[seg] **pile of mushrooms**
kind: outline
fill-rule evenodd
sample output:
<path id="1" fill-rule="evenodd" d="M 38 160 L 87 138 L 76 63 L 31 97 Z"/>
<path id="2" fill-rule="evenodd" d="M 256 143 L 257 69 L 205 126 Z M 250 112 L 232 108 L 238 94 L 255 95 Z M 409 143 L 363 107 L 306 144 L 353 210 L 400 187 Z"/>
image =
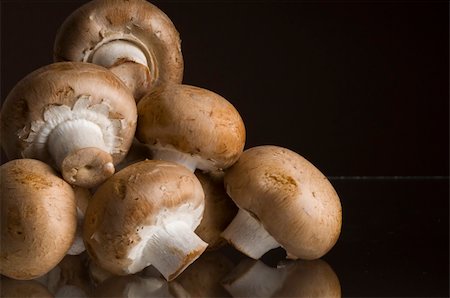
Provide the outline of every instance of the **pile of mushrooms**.
<path id="1" fill-rule="evenodd" d="M 93 0 L 72 13 L 59 28 L 54 45 L 54 63 L 39 68 L 22 79 L 7 96 L 1 111 L 1 145 L 9 161 L 1 166 L 1 232 L 0 273 L 12 279 L 27 280 L 44 277 L 68 254 L 79 255 L 86 249 L 88 259 L 102 276 L 131 275 L 152 266 L 168 281 L 175 279 L 206 250 L 214 250 L 228 243 L 247 256 L 257 260 L 272 248 L 281 247 L 286 250 L 287 258 L 310 260 L 321 258 L 334 246 L 340 234 L 342 214 L 339 197 L 326 177 L 306 159 L 291 150 L 276 146 L 259 146 L 245 150 L 245 128 L 242 118 L 232 104 L 220 95 L 206 89 L 182 84 L 183 64 L 179 34 L 168 16 L 146 0 Z"/>

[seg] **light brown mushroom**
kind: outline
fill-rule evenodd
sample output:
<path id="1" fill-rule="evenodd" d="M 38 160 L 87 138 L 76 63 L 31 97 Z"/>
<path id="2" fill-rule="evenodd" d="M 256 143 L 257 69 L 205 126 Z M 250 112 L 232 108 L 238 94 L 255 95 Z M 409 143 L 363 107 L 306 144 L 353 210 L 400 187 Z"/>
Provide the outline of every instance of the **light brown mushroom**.
<path id="1" fill-rule="evenodd" d="M 35 158 L 53 165 L 61 171 L 65 180 L 74 185 L 89 188 L 99 184 L 114 173 L 114 166 L 124 158 L 133 140 L 137 118 L 135 101 L 127 87 L 113 74 L 102 67 L 91 64 L 65 62 L 48 65 L 33 72 L 20 81 L 8 95 L 2 109 L 1 121 L 2 145 L 8 158 Z"/>
<path id="2" fill-rule="evenodd" d="M 197 258 L 206 248 L 207 244 L 198 237 L 194 232 L 202 217 L 204 206 L 204 194 L 200 183 L 193 173 L 182 166 L 169 162 L 149 160 L 136 163 L 118 172 L 99 187 L 88 207 L 85 218 L 83 236 L 88 253 L 99 265 L 117 275 L 133 274 L 151 265 L 157 268 L 167 280 L 172 280 Z"/>
<path id="3" fill-rule="evenodd" d="M 44 275 L 57 265 L 66 254 L 74 240 L 77 222 L 75 196 L 71 186 L 58 176 L 51 167 L 41 161 L 28 159 L 19 159 L 8 162 L 0 167 L 1 216 L 0 221 L 1 238 L 0 257 L 0 274 L 16 279 L 25 280 L 32 279 Z"/>
<path id="4" fill-rule="evenodd" d="M 227 192 L 240 209 L 236 217 L 221 235 L 239 250 L 252 258 L 257 259 L 269 250 L 281 246 L 287 251 L 287 257 L 293 259 L 314 259 L 319 258 L 329 251 L 335 244 L 340 234 L 342 215 L 340 200 L 332 185 L 328 180 L 316 167 L 299 155 L 291 150 L 275 146 L 259 146 L 244 151 L 237 163 L 227 170 L 224 180 Z"/>
<path id="5" fill-rule="evenodd" d="M 142 98 L 138 105 L 138 127 L 135 135 L 141 142 L 148 145 L 152 150 L 154 159 L 168 160 L 182 164 L 193 171 L 197 168 L 207 172 L 228 168 L 238 159 L 243 150 L 245 142 L 245 127 L 239 114 L 232 104 L 219 95 L 208 90 L 187 85 L 172 84 L 154 90 Z"/>
<path id="6" fill-rule="evenodd" d="M 203 173 L 200 171 L 196 171 L 195 174 L 199 180 L 203 188 L 205 195 L 205 207 L 202 220 L 197 228 L 195 232 L 200 238 L 208 244 L 208 250 L 214 250 L 219 248 L 226 244 L 226 242 L 220 235 L 225 229 L 236 215 L 238 208 L 227 194 L 223 182 L 223 172 L 211 174 Z"/>
<path id="7" fill-rule="evenodd" d="M 341 289 L 339 280 L 337 276 L 330 266 L 323 260 L 306 261 L 300 260 L 281 263 L 275 268 L 270 267 L 259 261 L 244 259 L 222 282 L 224 288 L 234 297 L 324 297 L 337 298 L 341 297 Z"/>
<path id="8" fill-rule="evenodd" d="M 144 0 L 95 0 L 87 3 L 79 8 L 68 17 L 59 29 L 54 46 L 54 61 L 74 61 L 94 63 L 108 68 L 118 76 L 132 91 L 137 101 L 152 87 L 170 82 L 181 83 L 183 74 L 183 61 L 179 34 L 168 16 L 155 6 Z"/>

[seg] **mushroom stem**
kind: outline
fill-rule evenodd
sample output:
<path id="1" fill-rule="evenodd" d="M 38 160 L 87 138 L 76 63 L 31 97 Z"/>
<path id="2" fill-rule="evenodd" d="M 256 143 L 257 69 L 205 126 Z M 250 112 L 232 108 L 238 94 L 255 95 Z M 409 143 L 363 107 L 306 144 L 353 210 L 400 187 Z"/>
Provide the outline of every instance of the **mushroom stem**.
<path id="1" fill-rule="evenodd" d="M 104 150 L 105 145 L 101 128 L 96 124 L 90 121 L 83 119 L 76 119 L 63 122 L 53 129 L 49 137 L 48 148 L 49 151 L 56 163 L 58 167 L 61 167 L 64 159 L 70 154 L 81 148 L 94 147 Z"/>
<path id="2" fill-rule="evenodd" d="M 146 55 L 139 46 L 132 42 L 124 40 L 113 40 L 102 45 L 91 55 L 91 62 L 93 63 L 107 68 L 120 78 L 133 93 L 135 100 L 138 101 L 148 90 L 151 84 L 152 78 L 155 74 L 151 73 Z"/>
<path id="3" fill-rule="evenodd" d="M 54 128 L 49 136 L 48 143 L 49 151 L 62 173 L 65 180 L 74 185 L 89 188 L 93 187 L 106 179 L 114 173 L 114 167 L 111 156 L 107 151 L 101 128 L 96 124 L 90 121 L 83 119 L 76 119 L 63 122 Z"/>
<path id="4" fill-rule="evenodd" d="M 150 263 L 169 281 L 177 277 L 181 272 L 201 255 L 208 245 L 197 236 L 187 224 L 181 221 L 175 221 L 160 227 L 152 227 L 153 233 L 150 240 L 145 245 L 142 251 L 142 257 L 135 259 L 135 261 L 129 268 L 130 273 L 137 272 L 144 268 L 136 268 L 143 264 Z M 142 262 L 143 257 L 150 262 Z"/>
<path id="5" fill-rule="evenodd" d="M 93 54 L 91 60 L 92 63 L 108 68 L 123 61 L 130 61 L 141 64 L 146 66 L 148 65 L 146 56 L 145 55 L 141 48 L 137 46 L 133 43 L 125 40 L 114 40 L 101 45 Z"/>
<path id="6" fill-rule="evenodd" d="M 223 287 L 234 297 L 272 297 L 275 292 L 282 287 L 287 274 L 285 270 L 280 270 L 267 266 L 260 261 L 244 262 L 239 264 L 237 268 L 222 281 Z"/>
<path id="7" fill-rule="evenodd" d="M 280 245 L 265 229 L 259 220 L 258 220 L 245 210 L 239 209 L 238 213 L 236 216 L 226 229 L 222 232 L 221 236 L 243 253 L 254 259 L 258 259 L 268 251 L 275 248 L 279 247 Z"/>

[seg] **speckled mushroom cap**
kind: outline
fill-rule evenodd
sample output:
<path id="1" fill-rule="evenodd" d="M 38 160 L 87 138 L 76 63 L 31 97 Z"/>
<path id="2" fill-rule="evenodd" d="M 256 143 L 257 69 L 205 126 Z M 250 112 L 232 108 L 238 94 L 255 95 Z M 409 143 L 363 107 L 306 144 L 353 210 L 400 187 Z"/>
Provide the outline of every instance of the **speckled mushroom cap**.
<path id="1" fill-rule="evenodd" d="M 58 176 L 50 166 L 37 160 L 25 159 L 19 159 L 8 162 L 0 167 L 1 191 L 1 228 L 0 273 L 11 278 L 24 280 L 31 279 L 44 275 L 60 262 L 70 247 L 74 239 L 77 224 L 75 196 L 71 186 Z"/>
<path id="2" fill-rule="evenodd" d="M 204 206 L 204 194 L 200 183 L 193 173 L 181 166 L 170 162 L 162 161 L 146 160 L 129 166 L 117 173 L 100 186 L 89 205 L 85 216 L 84 229 L 84 238 L 87 250 L 90 255 L 99 265 L 115 274 L 123 275 L 137 272 L 152 264 L 156 267 L 155 258 L 147 258 L 146 253 L 156 253 L 157 246 L 164 250 L 162 257 L 168 259 L 182 247 L 173 247 L 169 244 L 166 248 L 156 245 L 153 251 L 148 251 L 148 245 L 153 245 L 152 240 L 161 241 L 161 234 L 154 240 L 155 231 L 160 228 L 164 229 L 173 222 L 178 222 L 186 228 L 185 232 L 193 231 L 200 222 Z M 190 255 L 184 255 L 186 266 L 197 258 L 196 251 Z M 171 230 L 172 234 L 167 241 L 177 241 L 176 230 Z M 171 279 L 175 276 L 168 276 L 175 272 L 171 272 L 164 277 Z M 203 245 L 200 253 L 207 247 Z"/>
<path id="3" fill-rule="evenodd" d="M 114 163 L 121 161 L 125 156 L 132 142 L 136 124 L 136 108 L 134 100 L 128 90 L 115 76 L 104 68 L 91 64 L 84 63 L 62 62 L 42 67 L 28 75 L 17 84 L 8 95 L 3 105 L 1 121 L 2 145 L 9 159 L 26 157 L 49 161 L 50 157 L 36 137 L 39 133 L 38 128 L 43 129 L 42 122 L 51 115 L 46 114 L 50 107 L 64 107 L 64 109 L 72 109 L 77 108 L 94 111 L 101 111 L 113 121 L 112 125 L 118 125 L 117 137 L 109 136 L 116 145 L 112 154 Z"/>
<path id="4" fill-rule="evenodd" d="M 267 231 L 287 252 L 289 258 L 315 259 L 321 257 L 333 247 L 340 234 L 342 214 L 340 200 L 335 190 L 326 177 L 313 165 L 301 156 L 290 150 L 275 146 L 258 146 L 244 151 L 237 163 L 232 166 L 226 173 L 224 181 L 228 194 L 240 208 L 247 211 L 261 223 Z"/>
<path id="5" fill-rule="evenodd" d="M 181 50 L 181 43 L 178 32 L 169 17 L 155 6 L 144 0 L 95 0 L 87 3 L 75 11 L 67 18 L 58 31 L 54 47 L 54 53 L 55 61 L 73 61 L 92 62 L 94 54 L 105 45 L 113 41 L 121 40 L 137 47 L 144 54 L 150 71 L 151 81 L 151 86 L 156 86 L 162 83 L 171 82 L 181 83 L 183 74 L 183 60 Z"/>
<path id="6" fill-rule="evenodd" d="M 138 127 L 135 135 L 141 142 L 146 144 L 154 151 L 175 151 L 180 152 L 195 161 L 194 167 L 207 171 L 213 171 L 217 169 L 225 169 L 232 165 L 239 157 L 243 150 L 245 142 L 245 128 L 241 117 L 232 104 L 218 94 L 202 88 L 187 85 L 173 84 L 155 90 L 144 96 L 138 104 Z M 154 158 L 158 158 L 156 152 Z"/>

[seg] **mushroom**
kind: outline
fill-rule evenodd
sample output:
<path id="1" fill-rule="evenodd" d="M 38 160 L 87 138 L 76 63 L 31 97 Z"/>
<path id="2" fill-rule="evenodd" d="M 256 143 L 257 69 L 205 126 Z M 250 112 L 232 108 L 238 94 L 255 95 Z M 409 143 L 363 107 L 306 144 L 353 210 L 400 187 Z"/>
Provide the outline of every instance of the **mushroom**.
<path id="1" fill-rule="evenodd" d="M 222 281 L 223 287 L 234 297 L 337 297 L 341 297 L 341 289 L 339 280 L 337 276 L 330 266 L 324 261 L 319 259 L 311 261 L 298 260 L 280 264 L 275 268 L 270 267 L 259 261 L 245 259 Z"/>
<path id="2" fill-rule="evenodd" d="M 8 158 L 32 158 L 41 160 L 60 169 L 65 180 L 74 185 L 89 188 L 102 182 L 114 173 L 114 166 L 124 158 L 133 140 L 137 118 L 135 101 L 127 87 L 113 74 L 102 67 L 86 63 L 63 62 L 49 65 L 34 71 L 19 82 L 8 95 L 2 109 L 1 120 L 2 145 Z"/>
<path id="3" fill-rule="evenodd" d="M 169 82 L 181 83 L 183 74 L 183 61 L 179 34 L 168 16 L 155 6 L 144 0 L 94 0 L 83 5 L 69 16 L 58 30 L 54 47 L 54 61 L 73 61 L 94 63 L 108 68 L 118 76 L 133 92 L 134 96 L 137 100 L 152 87 Z"/>
<path id="4" fill-rule="evenodd" d="M 245 130 L 243 122 L 239 114 L 232 104 L 222 97 L 208 90 L 187 85 L 172 84 L 154 90 L 144 96 L 138 104 L 138 124 L 136 136 L 141 142 L 148 145 L 152 151 L 154 159 L 168 160 L 182 164 L 192 171 L 196 168 L 205 171 L 214 171 L 228 168 L 238 159 L 243 150 L 245 141 Z"/>
<path id="5" fill-rule="evenodd" d="M 58 176 L 51 167 L 41 161 L 28 159 L 18 159 L 3 164 L 0 168 L 1 215 L 0 220 L 1 241 L 0 260 L 0 274 L 16 279 L 25 280 L 36 278 L 45 274 L 58 264 L 70 248 L 75 236 L 77 221 L 75 196 L 71 186 Z"/>
<path id="6" fill-rule="evenodd" d="M 181 274 L 177 277 L 176 281 L 182 286 L 189 295 L 189 297 L 229 297 L 229 295 L 219 282 L 233 269 L 234 265 L 225 255 L 218 251 L 208 251 L 203 254 Z"/>
<path id="7" fill-rule="evenodd" d="M 237 163 L 226 172 L 224 181 L 227 192 L 239 208 L 238 214 L 221 235 L 240 251 L 252 258 L 257 259 L 269 250 L 281 246 L 287 251 L 287 257 L 291 259 L 314 259 L 319 258 L 329 251 L 335 244 L 340 234 L 342 215 L 340 200 L 332 185 L 322 173 L 308 161 L 293 151 L 275 146 L 259 146 L 244 151 Z"/>
<path id="8" fill-rule="evenodd" d="M 205 207 L 202 220 L 201 221 L 195 232 L 200 238 L 208 244 L 208 250 L 212 250 L 217 249 L 226 244 L 226 242 L 220 235 L 225 229 L 236 215 L 238 209 L 232 200 L 226 193 L 223 182 L 223 172 L 206 174 L 196 170 L 195 174 L 199 180 L 203 188 L 205 195 Z"/>
<path id="9" fill-rule="evenodd" d="M 75 186 L 73 187 L 75 195 L 77 206 L 77 229 L 74 242 L 69 250 L 66 254 L 73 255 L 78 255 L 85 251 L 85 248 L 82 236 L 82 228 L 84 219 L 84 215 L 86 211 L 91 195 L 90 190 Z"/>
<path id="10" fill-rule="evenodd" d="M 182 166 L 170 162 L 162 161 L 146 160 L 127 167 L 114 175 L 99 187 L 88 207 L 85 218 L 83 236 L 88 253 L 100 266 L 117 275 L 133 274 L 152 264 L 168 280 L 172 280 L 200 255 L 206 248 L 207 244 L 198 237 L 194 232 L 202 217 L 204 206 L 204 194 L 200 183 L 193 173 Z"/>
<path id="11" fill-rule="evenodd" d="M 10 298 L 14 297 L 21 298 L 28 297 L 53 298 L 54 296 L 50 293 L 46 287 L 38 282 L 31 280 L 16 280 L 1 276 L 0 279 L 0 289 L 1 297 L 10 297 Z"/>

